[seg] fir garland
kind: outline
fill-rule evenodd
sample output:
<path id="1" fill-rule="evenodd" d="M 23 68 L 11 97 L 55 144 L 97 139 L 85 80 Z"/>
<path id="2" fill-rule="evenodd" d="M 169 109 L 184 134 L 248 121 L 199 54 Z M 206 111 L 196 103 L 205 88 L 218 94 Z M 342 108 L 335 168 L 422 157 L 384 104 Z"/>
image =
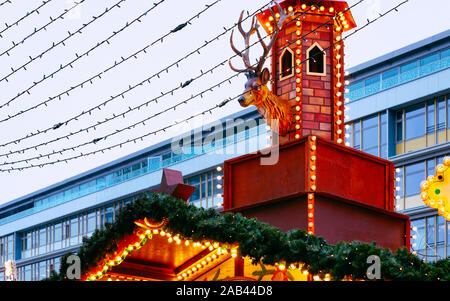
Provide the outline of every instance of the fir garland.
<path id="1" fill-rule="evenodd" d="M 327 273 L 331 274 L 332 280 L 341 280 L 348 276 L 354 279 L 365 279 L 368 266 L 366 262 L 369 255 L 378 255 L 381 260 L 381 275 L 384 280 L 408 280 L 423 281 L 450 280 L 450 259 L 446 258 L 434 263 L 425 263 L 416 256 L 411 254 L 406 248 L 399 249 L 394 253 L 389 249 L 382 249 L 374 243 L 370 244 L 359 242 L 340 242 L 335 245 L 329 245 L 323 238 L 308 234 L 306 231 L 297 229 L 284 233 L 279 229 L 258 221 L 254 218 L 248 219 L 239 214 L 229 213 L 221 214 L 212 209 L 197 208 L 169 195 L 161 194 L 151 194 L 150 196 L 144 195 L 139 199 L 129 204 L 120 211 L 115 223 L 109 224 L 102 230 L 97 229 L 90 238 L 83 238 L 83 244 L 77 253 L 81 260 L 81 270 L 82 274 L 97 266 L 107 254 L 113 254 L 117 249 L 117 243 L 126 235 L 132 234 L 135 227 L 134 221 L 146 218 L 151 218 L 160 223 L 164 218 L 168 218 L 168 223 L 165 227 L 171 232 L 180 234 L 183 238 L 198 241 L 206 239 L 229 244 L 238 244 L 241 255 L 251 257 L 254 264 L 261 263 L 268 265 L 283 262 L 288 266 L 292 263 L 303 263 L 305 268 L 311 273 L 322 277 Z M 60 274 L 54 273 L 48 280 L 64 280 L 63 276 L 67 270 L 66 258 L 71 254 L 67 254 L 61 258 Z"/>

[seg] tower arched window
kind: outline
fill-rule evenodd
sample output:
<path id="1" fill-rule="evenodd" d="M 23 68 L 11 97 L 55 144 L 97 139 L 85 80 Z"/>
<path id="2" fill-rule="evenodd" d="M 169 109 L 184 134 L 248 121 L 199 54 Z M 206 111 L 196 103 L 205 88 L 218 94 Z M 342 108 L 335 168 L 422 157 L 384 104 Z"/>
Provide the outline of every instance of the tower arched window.
<path id="1" fill-rule="evenodd" d="M 326 55 L 324 52 L 322 47 L 316 42 L 307 50 L 307 74 L 310 75 L 321 76 L 325 76 L 326 74 Z"/>
<path id="2" fill-rule="evenodd" d="M 280 81 L 283 80 L 287 79 L 293 76 L 294 76 L 294 52 L 289 47 L 285 48 L 285 49 L 280 57 L 279 62 L 279 67 Z"/>

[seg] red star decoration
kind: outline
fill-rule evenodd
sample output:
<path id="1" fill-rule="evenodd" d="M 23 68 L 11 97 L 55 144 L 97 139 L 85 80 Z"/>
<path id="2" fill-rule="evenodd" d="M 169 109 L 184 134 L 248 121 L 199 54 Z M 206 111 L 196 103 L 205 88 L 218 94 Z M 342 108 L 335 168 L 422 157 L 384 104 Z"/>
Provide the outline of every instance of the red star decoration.
<path id="1" fill-rule="evenodd" d="M 184 184 L 182 173 L 180 171 L 168 169 L 163 169 L 162 179 L 159 188 L 154 189 L 150 192 L 165 193 L 171 195 L 174 197 L 181 199 L 187 202 L 187 201 L 194 191 L 195 191 L 196 187 L 194 186 Z"/>

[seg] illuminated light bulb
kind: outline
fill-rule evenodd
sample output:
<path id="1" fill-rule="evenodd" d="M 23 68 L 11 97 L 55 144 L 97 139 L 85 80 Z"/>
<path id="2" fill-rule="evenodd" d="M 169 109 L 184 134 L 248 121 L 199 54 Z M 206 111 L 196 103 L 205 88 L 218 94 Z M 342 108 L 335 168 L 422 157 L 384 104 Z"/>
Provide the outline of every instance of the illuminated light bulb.
<path id="1" fill-rule="evenodd" d="M 297 26 L 301 26 L 301 22 L 299 21 L 297 21 L 296 24 Z"/>
<path id="2" fill-rule="evenodd" d="M 295 128 L 298 130 L 302 127 L 298 124 L 296 124 Z"/>
<path id="3" fill-rule="evenodd" d="M 346 23 L 344 26 L 345 29 L 348 29 L 349 27 L 348 23 L 347 25 Z"/>
<path id="4" fill-rule="evenodd" d="M 110 278 L 108 278 L 108 281 L 112 281 L 112 279 Z"/>
<path id="5" fill-rule="evenodd" d="M 297 30 L 296 33 L 299 37 L 301 35 L 301 31 L 299 30 Z"/>
<path id="6" fill-rule="evenodd" d="M 345 89 L 344 92 L 348 94 L 350 91 L 349 89 Z"/>
<path id="7" fill-rule="evenodd" d="M 216 188 L 217 186 L 217 189 L 221 189 L 222 187 L 222 185 L 221 184 L 217 184 Z"/>
<path id="8" fill-rule="evenodd" d="M 300 111 L 301 109 L 301 107 L 300 106 L 296 106 L 296 111 Z"/>
<path id="9" fill-rule="evenodd" d="M 221 203 L 219 203 L 218 202 L 217 207 L 223 207 L 223 204 Z"/>
<path id="10" fill-rule="evenodd" d="M 302 4 L 301 9 L 305 10 L 307 6 L 305 5 L 307 4 Z"/>
<path id="11" fill-rule="evenodd" d="M 192 271 L 196 272 L 194 271 L 197 271 L 197 269 L 198 268 L 194 267 L 193 266 Z"/>
<path id="12" fill-rule="evenodd" d="M 339 50 L 341 49 L 341 45 L 337 44 L 339 45 L 336 45 L 336 49 Z"/>
<path id="13" fill-rule="evenodd" d="M 154 231 L 153 229 L 153 234 L 158 234 L 159 232 L 156 228 Z"/>
<path id="14" fill-rule="evenodd" d="M 122 258 L 119 256 L 117 256 L 116 259 L 116 261 L 120 261 Z"/>
<path id="15" fill-rule="evenodd" d="M 340 137 L 337 141 L 337 143 L 341 144 L 343 141 Z"/>
<path id="16" fill-rule="evenodd" d="M 415 226 L 411 229 L 413 229 L 413 231 L 417 232 L 418 228 Z"/>
<path id="17" fill-rule="evenodd" d="M 337 88 L 339 88 L 343 85 L 341 84 L 343 83 L 339 82 L 336 84 Z"/>
<path id="18" fill-rule="evenodd" d="M 177 278 L 178 280 L 182 280 L 184 278 L 182 276 L 178 276 Z"/>
<path id="19" fill-rule="evenodd" d="M 203 266 L 207 264 L 207 262 L 203 260 L 201 263 Z"/>
<path id="20" fill-rule="evenodd" d="M 189 270 L 187 272 L 189 275 L 193 273 L 191 272 L 193 271 Z"/>
<path id="21" fill-rule="evenodd" d="M 344 102 L 347 103 L 351 102 L 350 101 L 350 99 L 349 98 L 345 98 Z"/>
<path id="22" fill-rule="evenodd" d="M 314 281 L 319 281 L 320 279 L 320 277 L 319 276 L 315 276 L 313 277 Z"/>
<path id="23" fill-rule="evenodd" d="M 277 17 L 275 18 L 280 18 L 280 14 L 278 13 L 277 12 L 275 16 Z"/>
<path id="24" fill-rule="evenodd" d="M 298 122 L 301 118 L 299 115 L 296 115 L 295 117 Z"/>
<path id="25" fill-rule="evenodd" d="M 344 118 L 345 120 L 349 120 L 351 118 L 347 115 L 345 115 Z"/>
<path id="26" fill-rule="evenodd" d="M 397 182 L 400 182 L 401 179 L 398 177 L 396 179 Z"/>
<path id="27" fill-rule="evenodd" d="M 146 237 L 144 235 L 140 235 L 140 238 L 143 239 Z"/>
<path id="28" fill-rule="evenodd" d="M 325 10 L 324 6 L 322 6 L 318 9 L 321 11 L 324 11 Z"/>
<path id="29" fill-rule="evenodd" d="M 336 39 L 336 41 L 340 42 L 339 41 L 341 40 L 341 36 L 337 36 Z"/>
<path id="30" fill-rule="evenodd" d="M 413 239 L 417 239 L 417 235 L 413 235 L 412 237 Z"/>
<path id="31" fill-rule="evenodd" d="M 298 87 L 296 89 L 297 94 L 298 93 L 302 90 Z"/>
<path id="32" fill-rule="evenodd" d="M 210 251 L 214 250 L 213 246 L 211 246 L 208 248 Z"/>
<path id="33" fill-rule="evenodd" d="M 166 235 L 165 231 L 161 231 L 160 234 L 161 236 L 165 236 Z"/>
<path id="34" fill-rule="evenodd" d="M 218 172 L 222 171 L 222 167 L 220 166 L 219 165 L 216 169 Z"/>
<path id="35" fill-rule="evenodd" d="M 342 95 L 342 93 L 340 91 L 336 93 L 337 98 L 338 97 L 341 97 Z"/>
<path id="36" fill-rule="evenodd" d="M 301 41 L 299 40 L 297 40 L 296 43 L 297 45 L 301 45 Z"/>
<path id="37" fill-rule="evenodd" d="M 339 26 L 337 28 L 336 26 L 336 31 L 341 31 L 342 28 Z"/>
<path id="38" fill-rule="evenodd" d="M 337 106 L 341 106 L 342 104 L 341 100 L 340 102 L 339 100 L 336 104 Z"/>
<path id="39" fill-rule="evenodd" d="M 311 204 L 309 204 L 308 207 L 308 209 L 311 209 L 309 210 L 313 209 L 313 205 Z"/>
<path id="40" fill-rule="evenodd" d="M 187 276 L 187 273 L 183 273 L 182 276 L 185 277 Z"/>
<path id="41" fill-rule="evenodd" d="M 270 27 L 271 25 L 268 21 L 266 24 L 266 27 Z"/>
<path id="42" fill-rule="evenodd" d="M 349 24 L 348 23 L 345 19 L 343 22 L 342 20 L 342 24 L 344 25 L 345 28 L 345 26 Z"/>
<path id="43" fill-rule="evenodd" d="M 346 141 L 345 146 L 350 147 L 350 143 L 348 141 L 347 143 Z"/>
<path id="44" fill-rule="evenodd" d="M 342 134 L 342 130 L 340 128 L 338 131 L 337 129 L 337 134 L 340 135 Z"/>
<path id="45" fill-rule="evenodd" d="M 167 234 L 166 233 L 167 237 L 172 237 L 172 234 L 168 233 Z"/>
<path id="46" fill-rule="evenodd" d="M 334 7 L 330 7 L 329 10 L 330 13 L 333 13 L 334 11 Z"/>
<path id="47" fill-rule="evenodd" d="M 317 8 L 313 5 L 311 7 L 312 12 L 313 11 Z"/>
<path id="48" fill-rule="evenodd" d="M 298 96 L 296 98 L 297 103 L 298 102 L 302 99 Z"/>
<path id="49" fill-rule="evenodd" d="M 222 198 L 222 194 L 217 194 L 217 196 L 218 198 Z"/>
<path id="50" fill-rule="evenodd" d="M 295 137 L 295 139 L 300 139 L 300 135 L 298 134 L 296 134 Z"/>
<path id="51" fill-rule="evenodd" d="M 279 270 L 283 271 L 284 269 L 285 271 L 285 265 L 281 264 L 278 266 Z"/>
<path id="52" fill-rule="evenodd" d="M 311 168 L 312 171 L 315 171 L 316 170 L 316 166 L 314 165 L 312 165 Z"/>
<path id="53" fill-rule="evenodd" d="M 341 59 L 341 55 L 339 53 L 336 57 L 337 60 Z M 338 77 L 340 77 L 340 72 L 339 75 Z"/>
<path id="54" fill-rule="evenodd" d="M 342 123 L 341 119 L 340 121 L 339 119 L 336 123 L 337 125 L 341 125 Z"/>
<path id="55" fill-rule="evenodd" d="M 301 50 L 299 49 L 297 49 L 296 52 L 297 55 L 300 55 L 301 54 Z"/>
<path id="56" fill-rule="evenodd" d="M 296 80 L 297 83 L 300 83 L 301 81 L 300 77 L 299 79 L 298 77 Z"/>
<path id="57" fill-rule="evenodd" d="M 274 20 L 272 16 L 269 16 L 269 21 L 273 21 Z"/>
<path id="58" fill-rule="evenodd" d="M 346 83 L 344 84 L 348 86 L 350 83 L 350 81 L 346 80 L 345 82 Z"/>
<path id="59" fill-rule="evenodd" d="M 337 64 L 336 67 L 338 69 L 339 69 L 343 66 L 341 64 Z"/>
<path id="60" fill-rule="evenodd" d="M 216 259 L 217 257 L 216 253 L 215 255 L 214 253 L 212 256 L 213 259 Z"/>
<path id="61" fill-rule="evenodd" d="M 269 27 L 269 31 L 272 32 L 273 31 L 273 27 Z"/>
<path id="62" fill-rule="evenodd" d="M 316 160 L 316 156 L 311 156 L 311 161 L 315 161 Z"/>
<path id="63" fill-rule="evenodd" d="M 174 242 L 173 241 L 173 240 L 170 236 L 168 239 L 169 244 L 170 243 Z"/>
<path id="64" fill-rule="evenodd" d="M 350 134 L 345 134 L 345 138 L 350 138 Z"/>
<path id="65" fill-rule="evenodd" d="M 342 111 L 338 110 L 340 111 L 336 111 L 338 112 L 336 113 L 338 116 L 342 115 Z"/>
<path id="66" fill-rule="evenodd" d="M 299 68 L 297 68 L 296 71 L 297 74 L 300 74 L 301 73 L 301 69 Z"/>

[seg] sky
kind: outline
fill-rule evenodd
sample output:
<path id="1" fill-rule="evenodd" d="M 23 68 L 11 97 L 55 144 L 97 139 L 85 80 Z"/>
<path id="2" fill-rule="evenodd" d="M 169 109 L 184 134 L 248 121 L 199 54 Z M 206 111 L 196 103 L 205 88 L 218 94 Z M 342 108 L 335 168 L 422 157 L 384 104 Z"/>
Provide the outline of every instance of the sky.
<path id="1" fill-rule="evenodd" d="M 221 0 L 181 30 L 171 34 L 131 59 L 119 65 L 88 83 L 48 103 L 0 124 L 0 145 L 50 127 L 102 103 L 155 74 L 162 71 L 159 76 L 110 102 L 100 110 L 95 110 L 60 128 L 0 148 L 0 170 L 10 166 L 21 167 L 71 157 L 113 145 L 155 131 L 208 109 L 228 98 L 236 96 L 244 90 L 245 76 L 234 77 L 231 81 L 209 90 L 213 86 L 234 74 L 226 64 L 193 82 L 188 86 L 132 112 L 89 131 L 8 157 L 2 155 L 55 139 L 87 127 L 151 100 L 224 61 L 234 54 L 229 45 L 229 32 L 174 67 L 164 70 L 171 64 L 214 38 L 236 22 L 242 9 L 253 12 L 269 2 L 269 0 Z M 201 11 L 216 0 L 166 0 L 142 17 L 139 22 L 130 23 L 161 0 L 126 0 L 97 19 L 84 29 L 29 64 L 0 83 L 0 105 L 4 104 L 32 85 L 82 54 L 124 27 L 126 28 L 73 64 L 38 84 L 6 106 L 0 107 L 0 120 L 36 105 L 88 79 L 155 41 Z M 351 67 L 439 33 L 450 28 L 448 13 L 450 6 L 448 0 L 410 0 L 405 5 L 346 40 L 345 57 L 347 69 Z M 189 130 L 242 110 L 236 100 L 221 108 L 140 140 L 109 151 L 58 164 L 12 172 L 0 172 L 0 204 L 4 203 L 117 159 Z M 0 56 L 0 79 L 4 77 L 47 49 L 77 30 L 121 0 L 84 0 L 75 9 L 32 36 L 6 54 Z M 11 24 L 42 4 L 41 0 L 12 0 L 0 7 L 0 54 L 32 33 L 74 5 L 73 0 L 52 0 L 34 13 L 7 29 L 4 23 Z M 96 143 L 38 160 L 9 165 L 4 164 L 70 148 L 106 135 L 145 119 L 207 89 L 203 96 L 190 100 L 176 109 L 157 116 L 145 123 Z M 351 10 L 357 25 L 361 27 L 380 13 L 386 11 L 403 0 L 366 0 Z M 250 53 L 253 62 L 263 51 L 252 46 Z M 236 36 L 236 45 L 243 48 L 243 43 Z M 349 5 L 356 4 L 357 0 L 348 0 Z M 234 61 L 238 67 L 242 62 Z"/>

